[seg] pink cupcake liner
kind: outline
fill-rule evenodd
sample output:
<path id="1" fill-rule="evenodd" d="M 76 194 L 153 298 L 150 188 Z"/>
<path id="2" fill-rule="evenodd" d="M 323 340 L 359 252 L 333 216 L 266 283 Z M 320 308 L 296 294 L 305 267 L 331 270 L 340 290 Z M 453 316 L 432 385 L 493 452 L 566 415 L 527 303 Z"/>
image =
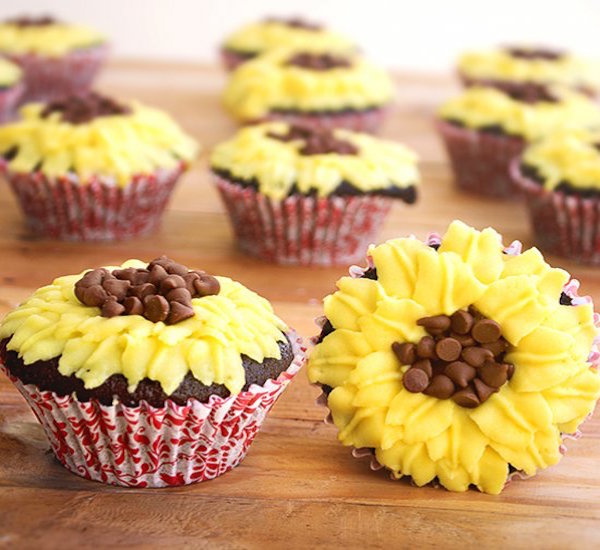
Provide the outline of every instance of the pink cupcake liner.
<path id="1" fill-rule="evenodd" d="M 108 45 L 99 45 L 90 48 L 75 50 L 59 57 L 48 57 L 29 53 L 21 54 L 7 54 L 6 57 L 20 66 L 24 74 L 25 91 L 21 102 L 40 101 L 47 102 L 68 94 L 87 92 L 108 54 Z"/>
<path id="2" fill-rule="evenodd" d="M 238 245 L 244 252 L 267 261 L 282 264 L 318 265 L 327 266 L 352 263 L 362 257 L 366 249 L 374 240 L 394 199 L 374 195 L 317 197 L 294 195 L 279 201 L 273 200 L 251 188 L 244 187 L 215 175 L 215 181 L 230 218 Z"/>
<path id="3" fill-rule="evenodd" d="M 0 89 L 0 123 L 6 122 L 14 118 L 16 114 L 16 108 L 23 93 L 24 89 L 24 85 L 20 82 L 5 89 Z"/>
<path id="4" fill-rule="evenodd" d="M 5 169 L 5 175 L 18 200 L 27 225 L 34 233 L 43 238 L 78 241 L 124 240 L 149 233 L 157 227 L 175 185 L 185 166 L 181 163 L 175 169 L 160 169 L 151 174 L 135 175 L 127 186 L 123 188 L 102 177 L 93 177 L 83 185 L 76 175 L 49 177 L 40 172 L 26 173 L 13 173 Z"/>
<path id="5" fill-rule="evenodd" d="M 250 54 L 246 55 L 226 48 L 221 48 L 220 52 L 221 60 L 223 65 L 227 71 L 232 71 L 242 64 L 255 56 L 256 55 Z"/>
<path id="6" fill-rule="evenodd" d="M 576 195 L 567 195 L 559 191 L 548 191 L 539 183 L 522 174 L 520 166 L 521 158 L 515 158 L 511 164 L 511 176 L 524 195 L 529 212 L 536 244 L 545 252 L 587 264 L 600 265 L 600 197 L 590 197 L 586 198 Z"/>
<path id="7" fill-rule="evenodd" d="M 462 190 L 490 197 L 501 198 L 514 198 L 519 196 L 518 189 L 514 184 L 509 173 L 509 168 L 511 160 L 521 154 L 526 144 L 522 139 L 509 136 L 497 135 L 457 126 L 438 118 L 436 125 L 438 131 L 443 139 L 453 170 L 455 183 Z"/>
<path id="8" fill-rule="evenodd" d="M 236 467 L 242 460 L 269 411 L 292 379 L 304 363 L 306 349 L 294 331 L 287 334 L 292 343 L 294 359 L 289 368 L 280 374 L 276 380 L 268 380 L 264 386 L 252 385 L 248 390 L 227 398 L 212 395 L 207 404 L 190 399 L 183 407 L 168 400 L 162 408 L 156 408 L 144 402 L 135 407 L 127 407 L 118 402 L 108 407 L 95 401 L 80 402 L 73 396 L 61 397 L 52 392 L 39 390 L 36 386 L 23 384 L 0 363 L 0 368 L 11 380 L 26 400 L 44 429 L 56 457 L 69 471 L 84 478 L 109 484 L 130 487 L 163 487 L 184 485 L 213 479 Z"/>

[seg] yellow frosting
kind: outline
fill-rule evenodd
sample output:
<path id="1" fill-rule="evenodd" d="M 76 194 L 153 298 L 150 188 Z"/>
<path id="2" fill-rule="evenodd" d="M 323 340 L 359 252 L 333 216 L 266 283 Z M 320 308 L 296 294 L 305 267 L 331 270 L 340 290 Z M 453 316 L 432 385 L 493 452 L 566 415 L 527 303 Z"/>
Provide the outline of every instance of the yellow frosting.
<path id="1" fill-rule="evenodd" d="M 542 177 L 545 188 L 550 190 L 554 189 L 562 182 L 567 181 L 572 187 L 586 189 L 600 189 L 600 151 L 597 146 L 600 142 L 600 130 L 577 129 L 561 131 L 554 133 L 543 139 L 530 145 L 523 154 L 523 162 L 535 168 Z"/>
<path id="2" fill-rule="evenodd" d="M 154 323 L 137 314 L 109 318 L 101 317 L 99 308 L 85 306 L 74 296 L 74 285 L 81 275 L 59 277 L 50 285 L 41 288 L 20 306 L 8 314 L 0 325 L 0 339 L 10 338 L 7 349 L 17 351 L 26 365 L 39 361 L 60 357 L 59 372 L 65 376 L 74 375 L 84 381 L 85 388 L 94 388 L 105 382 L 111 375 L 122 374 L 128 379 L 130 393 L 144 377 L 158 381 L 167 395 L 171 394 L 180 384 L 188 372 L 205 385 L 224 384 L 232 394 L 239 393 L 245 384 L 245 375 L 241 358 L 243 354 L 260 363 L 266 358 L 281 358 L 278 341 L 284 341 L 286 326 L 274 313 L 268 301 L 229 278 L 219 277 L 220 294 L 191 300 L 196 315 L 175 325 L 167 325 L 162 322 Z M 120 267 L 144 268 L 147 264 L 137 260 L 129 260 Z"/>
<path id="3" fill-rule="evenodd" d="M 340 67 L 321 71 L 286 65 L 287 61 L 298 51 L 289 49 L 280 49 L 263 55 L 245 63 L 232 73 L 224 94 L 224 104 L 233 115 L 242 120 L 255 120 L 267 115 L 274 109 L 289 109 L 301 111 L 333 111 L 347 109 L 363 109 L 381 106 L 391 101 L 394 93 L 392 81 L 384 70 L 355 55 L 349 56 L 352 61 L 352 67 Z M 314 50 L 305 47 L 302 51 Z"/>
<path id="4" fill-rule="evenodd" d="M 556 102 L 544 102 L 528 103 L 512 99 L 508 94 L 493 88 L 473 87 L 464 91 L 461 95 L 446 102 L 439 110 L 439 115 L 444 119 L 458 120 L 467 127 L 476 129 L 491 125 L 499 125 L 508 133 L 529 140 L 536 139 L 560 128 L 589 127 L 600 124 L 600 109 L 595 102 L 582 94 L 565 89 L 552 88 L 552 93 L 560 100 Z"/>
<path id="5" fill-rule="evenodd" d="M 15 64 L 7 60 L 0 58 L 0 88 L 13 86 L 15 84 L 22 78 L 22 72 L 20 68 Z"/>
<path id="6" fill-rule="evenodd" d="M 236 52 L 256 54 L 281 47 L 292 47 L 296 48 L 315 47 L 331 51 L 352 52 L 357 48 L 352 41 L 341 34 L 324 29 L 309 29 L 291 26 L 282 22 L 272 21 L 264 21 L 245 26 L 228 37 L 224 43 L 225 48 Z"/>
<path id="7" fill-rule="evenodd" d="M 499 494 L 508 478 L 509 465 L 530 475 L 559 461 L 563 433 L 572 433 L 593 409 L 600 394 L 600 375 L 587 361 L 596 332 L 591 305 L 561 306 L 559 301 L 562 289 L 570 274 L 550 267 L 535 247 L 517 256 L 504 254 L 500 236 L 492 228 L 479 232 L 456 220 L 448 228 L 438 252 L 414 238 L 399 238 L 369 249 L 379 280 L 344 277 L 337 282 L 338 291 L 324 299 L 325 314 L 335 329 L 314 349 L 308 367 L 309 380 L 333 387 L 327 401 L 342 444 L 374 449 L 377 460 L 397 476 L 408 475 L 420 486 L 437 478 L 448 490 L 466 491 L 471 483 L 487 493 Z M 407 366 L 401 366 L 391 349 L 392 342 L 417 342 L 426 332 L 415 322 L 424 315 L 451 314 L 472 304 L 485 316 L 498 322 L 510 347 L 505 359 L 515 365 L 514 377 L 475 410 L 461 407 L 451 400 L 442 400 L 419 393 L 409 393 L 401 382 Z"/>
<path id="8" fill-rule="evenodd" d="M 182 161 L 191 161 L 197 153 L 197 144 L 192 138 L 183 133 L 177 124 L 165 112 L 136 103 L 131 103 L 132 113 L 97 117 L 87 123 L 75 124 L 64 122 L 58 112 L 51 113 L 48 117 L 42 118 L 43 104 L 31 103 L 21 109 L 21 120 L 0 127 L 0 153 L 18 146 L 18 155 L 8 163 L 12 172 L 28 172 L 38 169 L 50 178 L 75 173 L 84 185 L 91 176 L 104 176 L 121 187 L 127 186 L 135 174 L 147 174 L 161 168 L 172 168 Z"/>
<path id="9" fill-rule="evenodd" d="M 416 154 L 407 148 L 394 142 L 382 140 L 369 135 L 340 129 L 333 131 L 336 138 L 350 142 L 360 150 L 357 155 L 322 154 L 318 155 L 302 155 L 298 152 L 306 144 L 302 139 L 286 142 L 272 138 L 267 134 L 285 135 L 290 127 L 287 123 L 276 122 L 261 124 L 243 128 L 230 140 L 216 146 L 211 156 L 211 167 L 216 170 L 226 170 L 235 177 L 246 180 L 256 179 L 260 192 L 276 200 L 286 198 L 295 183 L 300 193 L 305 194 L 316 189 L 318 196 L 327 196 L 345 180 L 363 192 L 375 191 L 393 186 L 403 188 L 417 184 L 419 180 Z"/>
<path id="10" fill-rule="evenodd" d="M 56 57 L 64 55 L 75 50 L 87 48 L 101 44 L 105 41 L 104 37 L 96 31 L 87 27 L 62 23 L 55 23 L 46 25 L 21 26 L 6 22 L 0 24 L 0 52 L 17 55 L 31 53 L 51 57 Z"/>
<path id="11" fill-rule="evenodd" d="M 460 58 L 458 64 L 459 71 L 464 75 L 471 78 L 515 82 L 530 82 L 542 84 L 558 84 L 570 86 L 597 86 L 600 82 L 600 71 L 597 63 L 593 63 L 572 55 L 566 54 L 557 59 L 529 59 L 517 57 L 502 49 L 496 49 L 488 51 L 466 52 Z"/>

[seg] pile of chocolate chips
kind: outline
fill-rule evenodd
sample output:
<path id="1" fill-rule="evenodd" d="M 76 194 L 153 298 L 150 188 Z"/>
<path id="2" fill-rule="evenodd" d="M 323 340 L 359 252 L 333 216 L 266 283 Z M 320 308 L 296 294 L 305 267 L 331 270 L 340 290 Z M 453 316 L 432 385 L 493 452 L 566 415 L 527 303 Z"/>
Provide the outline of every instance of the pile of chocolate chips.
<path id="1" fill-rule="evenodd" d="M 319 23 L 310 22 L 300 17 L 283 18 L 273 17 L 269 17 L 264 20 L 267 22 L 275 23 L 279 23 L 293 28 L 297 28 L 316 31 L 321 29 L 323 25 L 317 24 Z"/>
<path id="2" fill-rule="evenodd" d="M 42 16 L 35 17 L 29 16 L 21 16 L 13 18 L 7 19 L 4 21 L 8 24 L 23 27 L 46 26 L 54 24 L 58 22 L 56 19 L 51 16 L 46 15 Z"/>
<path id="3" fill-rule="evenodd" d="M 191 271 L 186 267 L 171 260 L 164 255 L 149 263 L 146 268 L 129 268 L 110 271 L 102 268 L 87 272 L 75 285 L 75 295 L 86 306 L 101 308 L 101 314 L 105 317 L 113 317 L 121 315 L 140 315 L 153 322 L 163 322 L 172 325 L 194 316 L 192 298 L 216 295 L 220 292 L 220 285 L 216 278 L 202 271 Z"/>
<path id="4" fill-rule="evenodd" d="M 549 60 L 558 60 L 566 55 L 562 51 L 543 48 L 508 47 L 504 50 L 513 57 L 532 60 L 536 59 Z"/>
<path id="5" fill-rule="evenodd" d="M 44 118 L 55 112 L 61 113 L 61 119 L 72 124 L 79 124 L 86 123 L 97 117 L 127 114 L 131 112 L 130 108 L 117 102 L 111 98 L 93 92 L 83 94 L 67 96 L 48 103 L 41 112 L 41 117 Z"/>
<path id="6" fill-rule="evenodd" d="M 289 66 L 295 66 L 317 71 L 324 71 L 336 68 L 348 68 L 352 66 L 351 60 L 343 56 L 326 53 L 317 53 L 303 52 L 295 55 L 288 59 L 286 64 Z"/>
<path id="7" fill-rule="evenodd" d="M 295 125 L 291 125 L 286 134 L 276 134 L 272 132 L 268 133 L 267 137 L 286 142 L 300 139 L 304 140 L 305 144 L 299 151 L 302 155 L 309 156 L 309 155 L 326 154 L 332 153 L 342 155 L 357 155 L 360 151 L 355 145 L 347 141 L 336 138 L 331 129 L 311 129 L 303 126 Z"/>
<path id="8" fill-rule="evenodd" d="M 421 339 L 417 344 L 396 342 L 391 346 L 401 365 L 411 365 L 403 377 L 403 385 L 411 393 L 422 393 L 440 399 L 453 399 L 458 405 L 468 408 L 476 407 L 484 402 L 505 383 L 511 378 L 514 372 L 514 365 L 502 361 L 509 345 L 501 334 L 501 329 L 498 323 L 484 317 L 472 307 L 467 310 L 459 310 L 451 316 L 443 315 L 421 318 L 416 322 L 430 334 Z"/>
<path id="9" fill-rule="evenodd" d="M 542 102 L 556 103 L 560 100 L 558 97 L 551 93 L 546 85 L 529 82 L 520 86 L 516 86 L 505 90 L 512 99 L 523 102 L 532 104 Z"/>

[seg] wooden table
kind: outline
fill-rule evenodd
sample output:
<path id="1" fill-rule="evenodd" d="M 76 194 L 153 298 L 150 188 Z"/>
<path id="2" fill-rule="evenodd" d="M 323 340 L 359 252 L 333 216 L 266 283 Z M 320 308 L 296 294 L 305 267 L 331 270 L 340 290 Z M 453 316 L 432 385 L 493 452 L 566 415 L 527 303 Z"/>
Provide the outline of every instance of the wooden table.
<path id="1" fill-rule="evenodd" d="M 4 377 L 0 382 L 0 547 L 165 546 L 256 548 L 275 547 L 403 547 L 415 544 L 455 547 L 589 547 L 600 542 L 600 481 L 597 458 L 600 451 L 600 420 L 597 415 L 583 427 L 585 438 L 573 443 L 561 463 L 530 480 L 512 483 L 499 497 L 472 492 L 457 494 L 388 480 L 384 472 L 373 472 L 336 441 L 335 428 L 323 424 L 324 411 L 313 403 L 319 392 L 309 385 L 302 371 L 275 407 L 241 466 L 216 480 L 194 486 L 162 490 L 122 489 L 87 481 L 68 472 L 54 459 L 41 429 L 18 393 Z M 335 280 L 347 271 L 343 268 L 318 269 L 276 267 L 245 257 L 235 250 L 227 220 L 214 188 L 210 187 L 206 165 L 208 149 L 236 128 L 220 107 L 219 96 L 225 76 L 215 68 L 119 62 L 107 68 L 98 86 L 122 97 L 134 97 L 170 111 L 205 146 L 204 153 L 176 191 L 160 231 L 151 237 L 123 243 L 85 245 L 34 240 L 24 229 L 20 215 L 5 183 L 0 184 L 0 316 L 12 308 L 38 287 L 63 274 L 80 272 L 83 268 L 118 263 L 130 257 L 150 259 L 164 252 L 187 265 L 236 278 L 272 301 L 277 313 L 307 338 L 316 332 L 312 319 L 321 313 L 321 299 L 333 289 Z M 398 108 L 381 133 L 413 146 L 421 155 L 424 180 L 420 202 L 415 207 L 396 206 L 380 236 L 380 240 L 413 233 L 422 238 L 430 231 L 441 231 L 455 217 L 481 228 L 491 224 L 504 234 L 506 242 L 515 239 L 532 244 L 523 205 L 474 198 L 453 189 L 447 164 L 431 123 L 434 109 L 456 86 L 449 78 L 398 74 Z M 600 279 L 595 270 L 556 260 L 580 278 L 584 290 L 600 302 Z"/>

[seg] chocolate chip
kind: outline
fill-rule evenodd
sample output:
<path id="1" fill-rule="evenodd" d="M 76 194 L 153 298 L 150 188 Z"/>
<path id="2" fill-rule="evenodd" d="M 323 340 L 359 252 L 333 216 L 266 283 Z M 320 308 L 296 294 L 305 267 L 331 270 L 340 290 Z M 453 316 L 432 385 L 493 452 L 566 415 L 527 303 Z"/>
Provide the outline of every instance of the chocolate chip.
<path id="1" fill-rule="evenodd" d="M 162 265 L 158 264 L 154 264 L 150 269 L 150 273 L 149 282 L 157 286 L 169 275 Z"/>
<path id="2" fill-rule="evenodd" d="M 131 282 L 134 280 L 137 274 L 137 270 L 134 268 L 128 268 L 124 269 L 114 270 L 112 273 L 117 279 L 122 280 L 127 280 Z"/>
<path id="3" fill-rule="evenodd" d="M 451 331 L 450 336 L 451 337 L 455 339 L 460 343 L 463 348 L 472 346 L 476 345 L 476 343 L 474 339 L 469 335 L 471 334 L 459 334 L 452 332 Z"/>
<path id="4" fill-rule="evenodd" d="M 488 361 L 479 370 L 478 375 L 484 383 L 491 387 L 498 388 L 502 386 L 507 381 L 508 375 L 508 365 L 497 363 L 492 361 Z"/>
<path id="5" fill-rule="evenodd" d="M 462 310 L 457 310 L 451 317 L 451 327 L 454 332 L 458 334 L 466 335 L 470 332 L 474 322 L 473 316 L 466 311 Z"/>
<path id="6" fill-rule="evenodd" d="M 455 384 L 462 388 L 467 387 L 469 382 L 476 376 L 476 369 L 462 361 L 454 361 L 446 366 L 445 373 Z"/>
<path id="7" fill-rule="evenodd" d="M 138 298 L 143 301 L 146 296 L 153 295 L 157 293 L 157 289 L 153 284 L 149 283 L 143 283 L 145 284 L 135 286 L 131 288 L 130 294 Z"/>
<path id="8" fill-rule="evenodd" d="M 473 381 L 474 388 L 476 392 L 480 402 L 481 403 L 485 402 L 490 396 L 498 390 L 487 385 L 483 381 L 476 377 Z"/>
<path id="9" fill-rule="evenodd" d="M 194 287 L 198 295 L 201 297 L 213 295 L 217 295 L 220 290 L 220 285 L 218 281 L 214 276 L 204 275 L 194 281 Z"/>
<path id="10" fill-rule="evenodd" d="M 185 288 L 177 288 L 170 291 L 166 296 L 167 300 L 170 302 L 177 302 L 191 307 L 191 303 L 192 299 L 191 293 Z"/>
<path id="11" fill-rule="evenodd" d="M 510 363 L 506 363 L 507 367 L 507 378 L 509 381 L 512 377 L 514 373 L 515 369 L 514 365 Z"/>
<path id="12" fill-rule="evenodd" d="M 417 347 L 417 355 L 421 358 L 435 359 L 435 343 L 434 339 L 430 336 L 425 336 L 418 342 Z"/>
<path id="13" fill-rule="evenodd" d="M 193 317 L 195 313 L 193 307 L 185 305 L 176 301 L 172 301 L 174 302 L 170 302 L 170 310 L 167 321 L 168 324 L 175 324 L 189 318 Z"/>
<path id="14" fill-rule="evenodd" d="M 129 315 L 143 315 L 144 311 L 144 306 L 142 302 L 138 297 L 134 296 L 130 296 L 124 299 L 123 304 L 125 308 L 125 313 Z"/>
<path id="15" fill-rule="evenodd" d="M 172 290 L 178 288 L 185 288 L 186 284 L 184 278 L 176 274 L 172 274 L 163 279 L 160 284 L 160 292 L 165 295 Z"/>
<path id="16" fill-rule="evenodd" d="M 398 359 L 401 365 L 410 365 L 415 362 L 416 358 L 416 346 L 412 343 L 404 342 L 406 343 L 394 342 L 392 345 L 392 350 Z"/>
<path id="17" fill-rule="evenodd" d="M 487 349 L 479 347 L 469 347 L 463 349 L 461 355 L 462 358 L 465 362 L 474 367 L 480 367 L 488 360 L 493 359 L 493 355 L 491 351 Z"/>
<path id="18" fill-rule="evenodd" d="M 100 269 L 93 269 L 95 270 L 88 271 L 77 284 L 86 287 L 97 285 L 101 284 L 106 274 L 106 270 Z"/>
<path id="19" fill-rule="evenodd" d="M 455 388 L 454 384 L 450 378 L 442 374 L 438 374 L 432 378 L 431 382 L 423 392 L 424 394 L 441 399 L 448 399 L 454 394 Z"/>
<path id="20" fill-rule="evenodd" d="M 412 364 L 412 368 L 420 369 L 426 373 L 429 380 L 431 378 L 433 374 L 432 365 L 431 361 L 428 359 L 419 359 Z"/>
<path id="21" fill-rule="evenodd" d="M 165 321 L 169 314 L 170 308 L 169 303 L 166 298 L 160 295 L 154 295 L 152 296 L 147 296 L 144 301 L 144 316 L 149 320 L 156 323 L 156 322 Z"/>
<path id="22" fill-rule="evenodd" d="M 187 289 L 190 293 L 192 295 L 196 294 L 196 290 L 194 286 L 194 282 L 195 280 L 201 278 L 198 274 L 194 272 L 191 272 L 186 275 L 183 276 L 186 286 Z"/>
<path id="23" fill-rule="evenodd" d="M 138 270 L 138 271 L 135 276 L 131 279 L 131 284 L 135 286 L 138 286 L 149 282 L 150 278 L 150 273 L 144 270 L 142 271 Z"/>
<path id="24" fill-rule="evenodd" d="M 121 304 L 113 297 L 109 297 L 102 306 L 101 311 L 103 317 L 111 318 L 112 317 L 118 316 L 125 312 L 125 307 Z"/>
<path id="25" fill-rule="evenodd" d="M 486 343 L 482 344 L 482 348 L 490 350 L 494 357 L 497 357 L 506 352 L 508 345 L 506 341 L 502 337 L 494 342 Z"/>
<path id="26" fill-rule="evenodd" d="M 468 387 L 455 393 L 452 398 L 458 405 L 467 408 L 473 408 L 477 407 L 480 403 L 478 396 L 472 388 Z"/>
<path id="27" fill-rule="evenodd" d="M 115 297 L 118 301 L 122 301 L 127 295 L 128 291 L 131 286 L 131 282 L 128 280 L 120 280 L 116 278 L 106 280 L 102 283 L 102 287 L 105 289 L 108 294 Z"/>
<path id="28" fill-rule="evenodd" d="M 178 275 L 183 277 L 188 274 L 188 269 L 184 266 L 175 262 L 170 263 L 172 264 L 167 265 L 166 269 L 169 274 L 173 274 Z"/>
<path id="29" fill-rule="evenodd" d="M 490 319 L 481 319 L 476 321 L 472 330 L 472 335 L 475 340 L 480 343 L 489 343 L 497 341 L 501 335 L 501 329 L 498 323 Z"/>
<path id="30" fill-rule="evenodd" d="M 424 317 L 417 320 L 417 325 L 424 327 L 427 332 L 434 335 L 443 333 L 450 328 L 450 318 L 445 315 L 435 315 L 437 316 Z"/>
<path id="31" fill-rule="evenodd" d="M 100 307 L 104 302 L 108 296 L 105 290 L 98 284 L 86 288 L 83 294 L 83 299 L 82 301 L 85 305 L 95 307 Z"/>
<path id="32" fill-rule="evenodd" d="M 419 393 L 426 389 L 429 383 L 429 380 L 426 373 L 422 370 L 415 368 L 411 368 L 405 372 L 403 376 L 403 385 L 409 392 L 414 393 Z"/>
<path id="33" fill-rule="evenodd" d="M 448 337 L 440 340 L 436 343 L 435 350 L 438 357 L 443 360 L 449 362 L 454 361 L 459 358 L 461 353 L 462 347 L 460 343 L 456 340 Z"/>

